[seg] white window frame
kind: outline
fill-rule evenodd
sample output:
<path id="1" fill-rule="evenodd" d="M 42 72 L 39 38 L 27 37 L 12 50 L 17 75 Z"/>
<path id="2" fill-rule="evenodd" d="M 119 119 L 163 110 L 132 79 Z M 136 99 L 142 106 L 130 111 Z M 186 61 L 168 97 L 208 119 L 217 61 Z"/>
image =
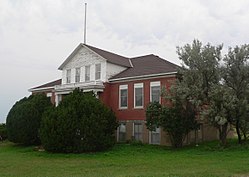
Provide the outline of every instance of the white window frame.
<path id="1" fill-rule="evenodd" d="M 81 68 L 79 67 L 77 68 L 75 68 L 75 83 L 76 83 L 80 82 Z M 77 72 L 78 71 L 80 72 Z M 77 74 L 78 74 L 78 75 L 77 76 Z M 77 80 L 78 79 L 80 80 Z"/>
<path id="2" fill-rule="evenodd" d="M 144 90 L 143 83 L 137 83 L 135 84 L 134 85 L 134 108 L 138 108 L 139 109 L 143 108 L 144 104 Z M 136 106 L 136 88 L 142 88 L 142 106 Z"/>
<path id="3" fill-rule="evenodd" d="M 66 83 L 69 84 L 71 83 L 71 69 L 67 69 L 66 72 Z"/>
<path id="4" fill-rule="evenodd" d="M 160 81 L 153 81 L 155 82 L 150 82 L 150 102 L 152 102 L 152 87 L 156 87 L 159 86 L 160 88 L 160 92 L 161 90 L 161 85 Z M 159 96 L 159 103 L 161 103 L 161 96 Z"/>
<path id="5" fill-rule="evenodd" d="M 120 85 L 119 88 L 119 109 L 127 109 L 128 107 L 128 85 Z M 121 101 L 121 90 L 127 90 L 127 106 L 123 106 L 122 108 Z"/>
<path id="6" fill-rule="evenodd" d="M 97 63 L 99 64 L 95 64 L 95 80 L 100 80 L 101 78 L 101 63 Z M 98 65 L 100 70 L 98 72 L 97 69 Z M 96 77 L 99 76 L 99 78 Z"/>
<path id="7" fill-rule="evenodd" d="M 159 130 L 159 143 L 153 143 L 152 140 L 152 134 L 156 131 L 149 131 L 149 144 L 160 144 L 161 142 L 161 128 L 159 127 L 156 128 Z"/>
<path id="8" fill-rule="evenodd" d="M 85 82 L 87 82 L 91 80 L 90 74 L 91 72 L 91 65 L 87 65 L 86 67 L 85 65 Z M 89 73 L 87 73 L 88 70 L 87 69 L 89 68 Z M 87 79 L 88 77 L 89 75 L 89 79 Z"/>

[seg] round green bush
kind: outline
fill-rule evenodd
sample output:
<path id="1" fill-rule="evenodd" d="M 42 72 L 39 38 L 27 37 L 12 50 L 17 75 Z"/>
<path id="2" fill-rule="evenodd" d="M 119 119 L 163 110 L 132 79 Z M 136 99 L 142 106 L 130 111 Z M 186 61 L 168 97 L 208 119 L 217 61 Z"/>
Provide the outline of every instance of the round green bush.
<path id="1" fill-rule="evenodd" d="M 98 99 L 94 95 L 92 92 L 86 93 L 81 92 L 83 91 L 75 90 L 74 92 L 65 97 L 61 103 L 56 107 L 46 112 L 43 117 L 40 132 L 41 140 L 45 150 L 53 152 L 78 153 L 85 152 L 89 152 L 102 151 L 112 147 L 115 143 L 115 139 L 114 132 L 118 125 L 114 113 L 108 108 Z"/>
<path id="2" fill-rule="evenodd" d="M 52 105 L 49 98 L 42 94 L 37 94 L 39 95 L 31 95 L 30 97 L 26 98 L 26 97 L 16 102 L 9 112 L 7 117 L 6 124 L 8 137 L 9 141 L 16 143 L 27 145 L 35 145 L 40 144 L 40 139 L 38 135 L 40 133 L 38 133 L 40 126 L 42 115 L 43 114 L 45 110 L 52 106 Z"/>

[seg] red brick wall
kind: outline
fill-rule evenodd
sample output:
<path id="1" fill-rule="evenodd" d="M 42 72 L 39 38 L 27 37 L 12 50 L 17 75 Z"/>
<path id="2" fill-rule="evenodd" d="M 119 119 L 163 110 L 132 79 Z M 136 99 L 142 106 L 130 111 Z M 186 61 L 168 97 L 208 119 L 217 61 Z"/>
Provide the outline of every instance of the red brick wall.
<path id="1" fill-rule="evenodd" d="M 150 101 L 150 82 L 156 81 L 160 81 L 162 89 L 164 87 L 168 89 L 173 81 L 175 80 L 175 77 L 164 77 L 162 78 L 158 78 L 142 80 L 114 83 L 106 83 L 105 86 L 104 92 L 100 94 L 100 99 L 108 106 L 114 111 L 119 121 L 120 120 L 145 120 L 145 112 L 146 108 Z M 134 108 L 134 84 L 136 84 L 137 83 L 143 83 L 144 95 L 144 101 L 143 108 L 141 109 Z M 119 85 L 128 85 L 128 108 L 126 109 L 119 109 Z M 161 102 L 164 103 L 163 99 L 161 99 Z"/>

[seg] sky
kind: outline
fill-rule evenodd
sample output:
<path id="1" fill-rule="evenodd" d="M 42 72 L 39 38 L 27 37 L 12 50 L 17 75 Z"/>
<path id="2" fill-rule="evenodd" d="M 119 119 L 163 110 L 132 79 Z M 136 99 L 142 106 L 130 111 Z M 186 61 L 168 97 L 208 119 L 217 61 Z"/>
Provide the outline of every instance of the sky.
<path id="1" fill-rule="evenodd" d="M 249 42 L 249 0 L 173 0 L 74 0 L 0 0 L 0 105 L 0 123 L 6 121 L 7 114 L 15 102 L 24 97 L 30 95 L 27 89 L 61 78 L 61 72 L 57 69 L 60 65 L 83 40 L 84 16 L 84 3 L 87 3 L 87 32 L 86 43 L 93 46 L 113 52 L 128 57 L 133 57 L 152 53 L 177 64 L 181 64 L 176 53 L 176 47 L 191 43 L 195 39 L 199 39 L 204 44 L 210 43 L 213 45 L 223 44 L 225 52 L 229 46 L 241 45 Z"/>

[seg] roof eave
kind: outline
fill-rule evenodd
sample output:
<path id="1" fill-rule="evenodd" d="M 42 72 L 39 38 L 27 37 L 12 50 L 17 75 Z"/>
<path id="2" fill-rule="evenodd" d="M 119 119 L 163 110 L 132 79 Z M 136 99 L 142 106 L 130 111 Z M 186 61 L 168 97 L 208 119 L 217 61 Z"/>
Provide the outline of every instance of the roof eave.
<path id="1" fill-rule="evenodd" d="M 63 68 L 73 57 L 80 48 L 81 47 L 85 46 L 81 43 L 74 49 L 74 50 L 67 58 L 59 67 L 58 70 L 63 70 Z"/>
<path id="2" fill-rule="evenodd" d="M 121 81 L 130 80 L 143 78 L 147 78 L 159 76 L 164 76 L 164 75 L 166 76 L 171 75 L 175 75 L 179 72 L 175 71 L 173 72 L 162 73 L 154 74 L 143 75 L 137 76 L 133 76 L 120 78 L 114 79 L 109 79 L 109 82 L 114 82 L 118 81 L 116 82 Z"/>
<path id="3" fill-rule="evenodd" d="M 28 89 L 29 92 L 34 92 L 48 90 L 56 88 L 53 86 L 52 87 L 48 87 L 34 88 Z"/>

